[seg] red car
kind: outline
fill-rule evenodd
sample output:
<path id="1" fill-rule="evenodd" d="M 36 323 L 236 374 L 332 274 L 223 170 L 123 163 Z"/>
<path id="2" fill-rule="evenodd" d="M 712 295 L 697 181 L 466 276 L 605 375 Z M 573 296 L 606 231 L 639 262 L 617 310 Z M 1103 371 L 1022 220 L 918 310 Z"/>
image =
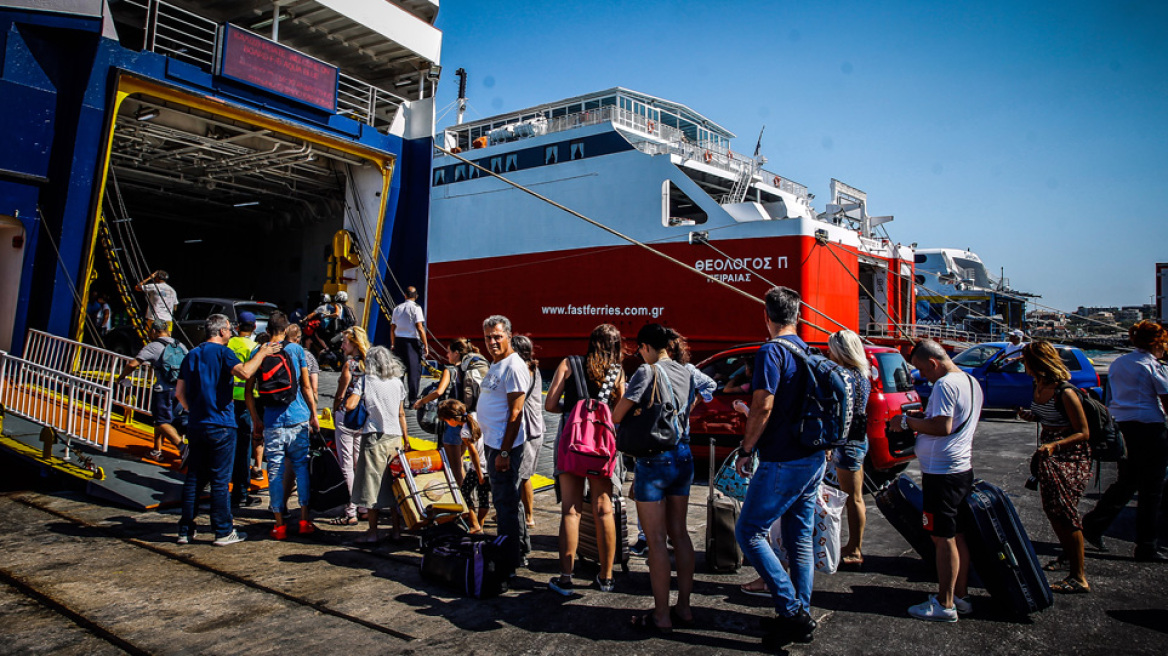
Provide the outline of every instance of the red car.
<path id="1" fill-rule="evenodd" d="M 889 419 L 904 412 L 921 407 L 919 396 L 914 389 L 910 367 L 898 350 L 888 347 L 864 345 L 872 367 L 872 391 L 869 399 L 867 416 L 869 448 L 864 469 L 866 491 L 874 491 L 896 477 L 914 457 L 915 433 L 889 430 Z M 720 385 L 709 403 L 700 399 L 691 414 L 691 443 L 695 457 L 705 460 L 710 438 L 714 438 L 716 457 L 719 463 L 741 444 L 746 422 L 744 415 L 734 410 L 733 403 L 739 399 L 750 405 L 752 393 L 749 386 L 754 356 L 762 344 L 756 343 L 733 348 L 710 357 L 696 366 Z M 825 352 L 826 344 L 811 344 Z"/>

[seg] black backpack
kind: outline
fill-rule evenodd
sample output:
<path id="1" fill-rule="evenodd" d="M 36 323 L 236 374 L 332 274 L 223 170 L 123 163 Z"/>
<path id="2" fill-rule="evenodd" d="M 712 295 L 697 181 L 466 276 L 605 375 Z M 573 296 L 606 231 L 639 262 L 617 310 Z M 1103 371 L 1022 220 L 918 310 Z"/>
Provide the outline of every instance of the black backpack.
<path id="1" fill-rule="evenodd" d="M 356 322 L 354 311 L 346 304 L 341 306 L 341 314 L 338 321 L 337 330 L 342 331 L 354 326 Z"/>
<path id="2" fill-rule="evenodd" d="M 1059 396 L 1056 406 L 1064 418 L 1070 418 L 1063 404 L 1062 391 L 1069 388 L 1077 393 L 1084 410 L 1089 434 L 1088 441 L 1093 459 L 1103 462 L 1116 462 L 1126 459 L 1127 455 L 1126 445 L 1117 422 L 1111 414 L 1106 406 L 1083 390 L 1064 382 L 1056 392 Z"/>
<path id="3" fill-rule="evenodd" d="M 286 406 L 292 403 L 296 398 L 298 391 L 296 384 L 297 378 L 290 359 L 285 352 L 281 351 L 264 357 L 256 374 L 256 390 L 260 398 L 266 406 Z"/>

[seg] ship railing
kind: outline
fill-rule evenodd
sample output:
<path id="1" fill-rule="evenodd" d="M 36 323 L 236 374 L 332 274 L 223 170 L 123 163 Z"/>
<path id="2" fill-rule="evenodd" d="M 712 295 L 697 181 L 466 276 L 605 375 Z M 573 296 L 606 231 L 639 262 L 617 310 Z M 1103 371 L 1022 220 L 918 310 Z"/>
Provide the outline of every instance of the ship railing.
<path id="1" fill-rule="evenodd" d="M 955 340 L 965 342 L 974 342 L 978 341 L 976 334 L 970 331 L 960 329 L 952 326 L 940 324 L 912 324 L 905 327 L 913 337 L 922 339 L 927 338 L 937 340 L 942 339 Z"/>
<path id="2" fill-rule="evenodd" d="M 141 17 L 145 35 L 143 49 L 168 56 L 212 72 L 218 47 L 219 23 L 162 0 L 123 0 L 122 5 Z M 337 95 L 337 113 L 380 129 L 387 129 L 392 123 L 395 113 L 406 99 L 391 92 L 374 86 L 342 72 L 339 76 Z"/>
<path id="3" fill-rule="evenodd" d="M 0 351 L 0 401 L 9 413 L 51 428 L 72 440 L 76 440 L 105 452 L 108 448 L 113 397 L 109 386 L 80 378 Z"/>
<path id="4" fill-rule="evenodd" d="M 143 363 L 121 384 L 115 384 L 122 370 L 133 358 L 34 329 L 29 329 L 23 357 L 31 363 L 108 388 L 114 404 L 149 416 L 155 378 L 155 373 L 151 364 Z"/>

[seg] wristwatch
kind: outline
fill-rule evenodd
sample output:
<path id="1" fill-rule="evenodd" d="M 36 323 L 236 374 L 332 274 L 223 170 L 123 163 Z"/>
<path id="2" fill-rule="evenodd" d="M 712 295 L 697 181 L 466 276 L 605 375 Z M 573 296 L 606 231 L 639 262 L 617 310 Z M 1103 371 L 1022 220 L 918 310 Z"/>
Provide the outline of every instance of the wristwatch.
<path id="1" fill-rule="evenodd" d="M 510 455 L 510 451 L 503 450 L 498 453 L 498 456 L 504 459 L 509 459 Z"/>
<path id="2" fill-rule="evenodd" d="M 902 413 L 901 418 L 901 428 L 906 431 L 909 430 L 908 421 L 908 416 Z"/>
<path id="3" fill-rule="evenodd" d="M 757 450 L 757 444 L 755 447 L 748 451 L 742 446 L 739 447 L 739 457 L 753 457 Z"/>

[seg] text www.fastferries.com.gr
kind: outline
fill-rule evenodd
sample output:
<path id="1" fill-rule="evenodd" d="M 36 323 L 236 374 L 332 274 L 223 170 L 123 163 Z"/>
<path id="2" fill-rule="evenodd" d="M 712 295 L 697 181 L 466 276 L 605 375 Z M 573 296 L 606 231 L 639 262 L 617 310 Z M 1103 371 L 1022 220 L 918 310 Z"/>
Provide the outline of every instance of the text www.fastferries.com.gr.
<path id="1" fill-rule="evenodd" d="M 598 306 L 590 305 L 542 306 L 542 314 L 547 315 L 588 316 L 622 316 L 659 318 L 664 312 L 665 307 L 628 307 Z"/>

